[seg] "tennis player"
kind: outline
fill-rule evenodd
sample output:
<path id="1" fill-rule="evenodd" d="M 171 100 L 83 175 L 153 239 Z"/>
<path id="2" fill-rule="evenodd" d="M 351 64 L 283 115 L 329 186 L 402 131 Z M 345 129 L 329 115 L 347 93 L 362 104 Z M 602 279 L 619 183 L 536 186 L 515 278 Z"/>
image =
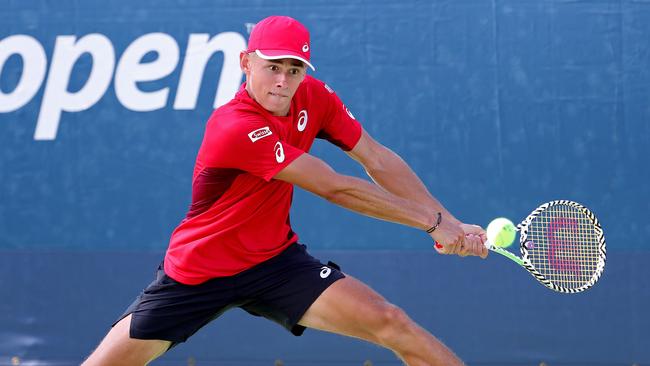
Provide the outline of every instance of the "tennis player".
<path id="1" fill-rule="evenodd" d="M 294 185 L 358 213 L 420 229 L 444 246 L 437 251 L 446 254 L 488 256 L 484 247 L 485 233 L 480 227 L 461 223 L 430 194 L 421 181 L 399 156 L 373 139 L 362 127 L 329 86 L 307 74 L 307 68 L 313 69 L 310 58 L 311 45 L 308 30 L 296 20 L 282 16 L 272 16 L 260 21 L 251 32 L 248 47 L 240 56 L 240 65 L 247 79 L 232 101 L 214 111 L 208 121 L 193 173 L 192 204 L 186 216 L 172 234 L 167 252 L 155 279 L 136 299 L 113 326 L 106 337 L 86 361 L 84 365 L 144 365 L 180 343 L 230 308 L 239 307 L 252 314 L 275 321 L 298 337 L 307 327 L 363 339 L 390 349 L 408 365 L 462 365 L 461 361 L 442 343 L 412 320 L 401 310 L 360 281 L 344 273 L 332 262 L 324 264 L 310 255 L 291 227 L 289 213 Z M 339 174 L 321 160 L 307 153 L 316 138 L 325 139 L 339 147 L 364 167 L 374 182 Z"/>

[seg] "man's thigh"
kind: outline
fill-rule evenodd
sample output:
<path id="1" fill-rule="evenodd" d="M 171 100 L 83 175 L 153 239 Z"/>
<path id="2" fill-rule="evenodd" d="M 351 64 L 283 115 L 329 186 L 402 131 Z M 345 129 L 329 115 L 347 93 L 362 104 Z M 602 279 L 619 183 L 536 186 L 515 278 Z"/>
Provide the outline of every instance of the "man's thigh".
<path id="1" fill-rule="evenodd" d="M 299 322 L 302 326 L 360 338 L 376 342 L 374 332 L 384 323 L 386 314 L 396 307 L 391 304 L 383 297 L 364 283 L 346 274 L 346 277 L 338 281 L 325 290 L 306 312 Z"/>
<path id="2" fill-rule="evenodd" d="M 305 328 L 298 323 L 308 309 L 328 287 L 345 277 L 335 263 L 329 262 L 325 264 L 308 253 L 305 245 L 295 244 L 278 256 L 250 270 L 236 276 L 240 296 L 247 300 L 238 306 L 252 314 L 262 316 L 279 324 L 296 336 L 301 335 Z"/>
<path id="3" fill-rule="evenodd" d="M 143 340 L 130 338 L 129 331 L 132 315 L 128 315 L 117 323 L 110 331 L 95 350 L 83 364 L 83 366 L 116 365 L 144 365 L 150 361 L 163 354 L 170 346 L 172 342 L 161 340 Z"/>

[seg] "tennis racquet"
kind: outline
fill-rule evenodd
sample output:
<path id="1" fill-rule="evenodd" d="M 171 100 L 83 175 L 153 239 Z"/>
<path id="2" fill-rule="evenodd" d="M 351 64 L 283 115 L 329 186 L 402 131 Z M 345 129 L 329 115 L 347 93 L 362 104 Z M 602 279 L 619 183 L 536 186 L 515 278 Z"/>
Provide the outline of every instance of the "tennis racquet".
<path id="1" fill-rule="evenodd" d="M 596 283 L 604 270 L 606 258 L 606 245 L 602 228 L 598 220 L 590 210 L 578 203 L 566 200 L 555 200 L 541 205 L 533 211 L 516 228 L 520 233 L 520 257 L 487 241 L 485 245 L 489 250 L 501 254 L 528 270 L 540 283 L 553 290 L 565 293 L 575 293 L 585 291 Z M 436 247 L 442 247 L 437 242 Z"/>

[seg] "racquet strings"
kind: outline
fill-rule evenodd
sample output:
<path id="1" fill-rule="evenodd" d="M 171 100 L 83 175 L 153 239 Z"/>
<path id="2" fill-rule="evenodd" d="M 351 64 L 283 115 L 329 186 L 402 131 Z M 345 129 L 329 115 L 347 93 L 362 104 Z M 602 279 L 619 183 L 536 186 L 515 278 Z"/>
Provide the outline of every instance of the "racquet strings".
<path id="1" fill-rule="evenodd" d="M 597 272 L 600 259 L 600 245 L 597 231 L 593 222 L 583 211 L 576 207 L 564 204 L 557 204 L 549 207 L 538 215 L 528 226 L 528 233 L 526 246 L 528 250 L 528 256 L 533 266 L 547 279 L 558 286 L 570 289 L 578 289 L 591 282 Z"/>

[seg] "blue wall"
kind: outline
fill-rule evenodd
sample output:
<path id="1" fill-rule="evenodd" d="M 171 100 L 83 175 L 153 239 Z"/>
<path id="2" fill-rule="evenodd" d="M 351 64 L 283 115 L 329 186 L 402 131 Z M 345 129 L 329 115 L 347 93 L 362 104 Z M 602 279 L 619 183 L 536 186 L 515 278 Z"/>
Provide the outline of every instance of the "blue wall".
<path id="1" fill-rule="evenodd" d="M 367 1 L 286 1 L 267 2 L 163 1 L 59 2 L 4 1 L 0 6 L 0 110 L 0 307 L 0 364 L 15 355 L 28 359 L 79 361 L 105 332 L 105 327 L 146 283 L 173 229 L 188 209 L 192 166 L 204 125 L 220 92 L 224 96 L 241 81 L 236 71 L 229 81 L 220 76 L 247 37 L 250 24 L 272 13 L 296 16 L 311 29 L 316 76 L 331 85 L 373 136 L 402 155 L 441 201 L 461 219 L 485 225 L 494 216 L 522 218 L 541 202 L 559 198 L 575 199 L 593 209 L 603 223 L 609 251 L 608 267 L 600 283 L 586 294 L 570 297 L 547 292 L 520 270 L 495 257 L 483 262 L 434 257 L 427 237 L 414 230 L 358 216 L 298 190 L 291 220 L 304 243 L 346 265 L 346 270 L 381 289 L 473 363 L 534 362 L 627 364 L 650 362 L 650 319 L 641 309 L 649 309 L 648 262 L 650 150 L 650 3 L 646 1 L 452 1 L 417 2 Z M 236 360 L 238 352 L 258 353 L 260 359 L 323 359 L 340 350 L 340 360 L 391 359 L 391 355 L 352 341 L 315 334 L 297 341 L 286 337 L 279 345 L 264 339 L 248 348 L 227 341 L 216 350 L 209 339 L 220 330 L 219 322 L 200 339 L 183 347 L 201 360 Z M 215 52 L 196 81 L 182 69 L 199 54 L 188 50 L 202 35 L 217 41 L 224 52 Z M 364 172 L 334 147 L 318 142 L 311 151 L 345 173 L 360 175 Z M 508 325 L 497 324 L 492 316 L 461 318 L 456 325 L 431 308 L 452 308 L 452 316 L 497 309 Z M 94 48 L 95 59 L 86 52 L 75 61 L 65 43 L 84 40 Z M 520 318 L 552 319 L 553 329 L 527 329 Z M 283 332 L 252 320 L 252 331 L 278 339 Z M 136 70 L 140 50 L 145 69 L 157 71 L 146 81 L 148 73 Z M 243 315 L 224 319 L 225 325 L 248 321 Z M 56 288 L 42 281 L 43 272 L 58 281 Z M 608 316 L 612 327 L 600 329 L 595 324 Z M 182 346 L 166 359 L 185 358 Z M 385 270 L 378 274 L 369 263 L 385 263 Z M 412 279 L 432 278 L 405 289 Z M 420 261 L 415 268 L 401 258 Z M 293 347 L 310 350 L 296 356 Z M 147 52 L 147 47 L 159 47 L 160 53 Z M 599 331 L 610 338 L 595 339 Z M 192 87 L 201 89 L 194 99 Z"/>

